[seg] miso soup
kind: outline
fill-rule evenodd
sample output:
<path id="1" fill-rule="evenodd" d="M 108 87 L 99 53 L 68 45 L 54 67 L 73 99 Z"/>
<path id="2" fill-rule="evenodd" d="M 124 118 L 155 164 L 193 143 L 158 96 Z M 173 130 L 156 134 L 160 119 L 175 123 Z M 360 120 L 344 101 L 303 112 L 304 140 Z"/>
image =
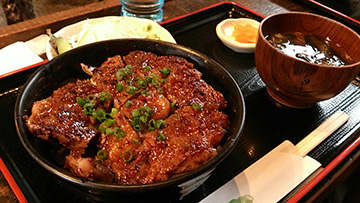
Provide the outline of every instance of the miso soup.
<path id="1" fill-rule="evenodd" d="M 307 34 L 299 32 L 293 32 L 291 33 L 279 33 L 267 35 L 266 38 L 272 45 L 284 53 L 290 56 L 312 63 L 323 65 L 337 66 L 341 66 L 353 63 L 351 58 L 340 45 L 333 42 L 328 38 L 322 39 L 312 34 Z"/>

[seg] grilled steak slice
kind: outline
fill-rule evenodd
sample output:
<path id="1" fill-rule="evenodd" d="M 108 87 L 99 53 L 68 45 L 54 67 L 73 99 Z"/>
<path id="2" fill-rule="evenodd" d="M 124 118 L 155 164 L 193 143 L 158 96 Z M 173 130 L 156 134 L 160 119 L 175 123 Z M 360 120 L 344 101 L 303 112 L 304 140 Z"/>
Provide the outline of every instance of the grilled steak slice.
<path id="1" fill-rule="evenodd" d="M 34 103 L 32 114 L 27 120 L 28 127 L 33 134 L 45 140 L 55 140 L 70 149 L 71 153 L 66 158 L 64 167 L 68 169 L 79 177 L 93 181 L 99 181 L 125 185 L 153 183 L 166 180 L 173 175 L 197 169 L 218 153 L 219 145 L 229 126 L 228 116 L 222 111 L 227 104 L 223 95 L 201 79 L 202 74 L 183 58 L 175 56 L 158 56 L 149 52 L 133 51 L 125 56 L 116 56 L 108 58 L 101 66 L 93 70 L 91 79 L 68 84 L 58 89 L 48 98 Z M 79 98 L 88 98 L 91 94 L 92 100 L 91 113 L 76 100 Z M 101 101 L 97 100 L 105 92 L 109 100 Z M 97 156 L 90 152 L 93 146 L 98 150 Z"/>
<path id="2" fill-rule="evenodd" d="M 27 124 L 30 131 L 36 136 L 45 140 L 55 140 L 67 148 L 72 149 L 77 149 L 77 150 L 86 148 L 98 132 L 97 128 L 94 126 L 95 120 L 88 115 L 84 115 L 83 107 L 77 104 L 77 97 L 85 98 L 89 95 L 99 95 L 101 91 L 88 80 L 81 81 L 79 80 L 75 83 L 70 83 L 54 91 L 50 97 L 34 103 L 31 116 L 27 120 Z M 102 108 L 109 108 L 110 102 L 106 104 L 95 104 L 95 106 L 102 106 Z"/>
<path id="3" fill-rule="evenodd" d="M 97 86 L 97 88 L 101 89 L 112 94 L 115 92 L 116 85 L 118 81 L 116 77 L 116 73 L 119 69 L 124 67 L 124 64 L 122 60 L 121 56 L 117 55 L 107 59 L 100 67 L 94 68 L 92 75 L 91 81 Z"/>
<path id="4" fill-rule="evenodd" d="M 217 154 L 217 147 L 224 135 L 229 124 L 228 120 L 226 115 L 216 110 L 211 111 L 201 110 L 196 110 L 189 106 L 178 110 L 168 118 L 165 120 L 166 126 L 164 129 L 158 130 L 145 134 L 144 142 L 146 147 L 140 148 L 140 149 L 148 151 L 149 155 L 148 159 L 150 167 L 146 179 L 149 182 L 154 182 L 166 180 L 172 175 L 196 169 L 206 163 L 211 158 Z"/>

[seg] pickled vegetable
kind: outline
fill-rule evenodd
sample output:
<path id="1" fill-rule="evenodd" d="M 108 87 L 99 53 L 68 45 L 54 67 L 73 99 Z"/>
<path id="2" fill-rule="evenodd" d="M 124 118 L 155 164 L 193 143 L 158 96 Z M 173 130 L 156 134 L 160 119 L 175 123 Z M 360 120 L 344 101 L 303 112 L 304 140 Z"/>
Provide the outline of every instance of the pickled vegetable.
<path id="1" fill-rule="evenodd" d="M 72 48 L 71 44 L 64 39 L 65 38 L 60 37 L 56 37 L 52 34 L 50 29 L 47 29 L 46 31 L 48 36 L 50 37 L 50 41 L 49 41 L 51 46 L 60 54 L 61 54 L 71 49 Z"/>
<path id="2" fill-rule="evenodd" d="M 234 29 L 232 36 L 235 40 L 241 43 L 256 43 L 258 28 L 254 26 L 249 24 L 245 24 L 245 25 L 233 23 Z"/>

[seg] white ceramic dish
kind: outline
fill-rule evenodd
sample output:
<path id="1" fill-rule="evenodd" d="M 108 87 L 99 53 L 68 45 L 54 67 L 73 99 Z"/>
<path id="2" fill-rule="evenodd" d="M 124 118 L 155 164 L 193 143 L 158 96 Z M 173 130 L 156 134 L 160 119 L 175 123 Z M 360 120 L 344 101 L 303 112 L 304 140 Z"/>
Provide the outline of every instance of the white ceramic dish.
<path id="1" fill-rule="evenodd" d="M 81 32 L 84 32 L 84 28 L 85 26 L 97 24 L 105 22 L 110 22 L 112 26 L 117 24 L 115 23 L 124 23 L 132 30 L 142 30 L 151 27 L 149 33 L 154 34 L 161 40 L 176 43 L 175 39 L 172 36 L 167 30 L 154 21 L 147 19 L 143 19 L 132 17 L 110 16 L 105 17 L 84 20 L 74 24 L 65 27 L 59 30 L 58 32 L 54 33 L 54 36 L 59 37 L 63 37 L 66 41 L 70 42 L 73 46 L 77 46 L 76 42 L 81 34 Z M 50 60 L 57 56 L 58 54 L 55 49 L 52 48 L 48 42 L 46 48 L 46 57 Z M 136 36 L 118 37 L 113 34 L 108 34 L 110 35 L 106 38 L 103 36 L 99 37 L 102 39 L 94 39 L 93 42 L 98 41 L 109 39 L 122 38 L 141 38 L 140 36 Z M 87 43 L 91 43 L 91 39 L 87 38 Z M 103 32 L 102 35 L 106 34 L 106 32 Z"/>
<path id="2" fill-rule="evenodd" d="M 258 28 L 260 24 L 258 21 L 252 19 L 246 18 L 230 18 L 222 21 L 218 24 L 216 28 L 216 32 L 219 38 L 223 43 L 223 44 L 231 49 L 236 52 L 243 53 L 253 53 L 255 50 L 256 43 L 241 43 L 237 41 L 232 36 L 233 31 L 234 33 L 234 24 L 239 24 L 244 25 L 248 24 Z"/>

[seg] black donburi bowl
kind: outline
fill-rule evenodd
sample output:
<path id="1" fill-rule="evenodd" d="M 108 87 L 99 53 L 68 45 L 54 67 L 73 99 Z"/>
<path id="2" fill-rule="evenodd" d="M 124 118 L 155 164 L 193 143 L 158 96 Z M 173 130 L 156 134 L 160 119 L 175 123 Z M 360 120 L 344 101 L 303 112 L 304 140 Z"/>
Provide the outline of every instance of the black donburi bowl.
<path id="1" fill-rule="evenodd" d="M 55 58 L 41 67 L 31 76 L 23 87 L 16 102 L 15 111 L 15 121 L 18 134 L 24 146 L 28 152 L 41 166 L 62 179 L 71 191 L 75 191 L 80 196 L 84 195 L 91 200 L 104 200 L 108 202 L 112 200 L 119 200 L 124 201 L 128 200 L 133 202 L 153 199 L 158 202 L 167 198 L 178 200 L 178 199 L 187 194 L 202 184 L 220 162 L 232 151 L 239 139 L 243 129 L 245 115 L 244 98 L 237 84 L 230 74 L 220 65 L 212 59 L 192 49 L 176 44 L 156 40 L 134 39 L 119 39 L 99 42 L 83 46 L 69 51 Z M 28 129 L 23 118 L 24 115 L 30 115 L 32 106 L 34 102 L 45 98 L 51 95 L 54 90 L 70 82 L 74 82 L 77 79 L 81 79 L 90 78 L 81 69 L 80 63 L 87 64 L 93 66 L 100 66 L 107 58 L 118 54 L 125 55 L 133 50 L 139 50 L 151 52 L 158 55 L 173 55 L 182 57 L 194 64 L 194 68 L 198 69 L 203 74 L 202 78 L 214 88 L 223 94 L 228 103 L 226 112 L 229 116 L 230 122 L 230 127 L 229 131 L 225 136 L 221 144 L 222 148 L 217 155 L 201 167 L 193 171 L 174 176 L 165 181 L 155 183 L 140 185 L 119 185 L 87 181 L 79 178 L 64 169 L 58 156 L 54 151 L 58 146 L 42 140 L 31 134 Z"/>

